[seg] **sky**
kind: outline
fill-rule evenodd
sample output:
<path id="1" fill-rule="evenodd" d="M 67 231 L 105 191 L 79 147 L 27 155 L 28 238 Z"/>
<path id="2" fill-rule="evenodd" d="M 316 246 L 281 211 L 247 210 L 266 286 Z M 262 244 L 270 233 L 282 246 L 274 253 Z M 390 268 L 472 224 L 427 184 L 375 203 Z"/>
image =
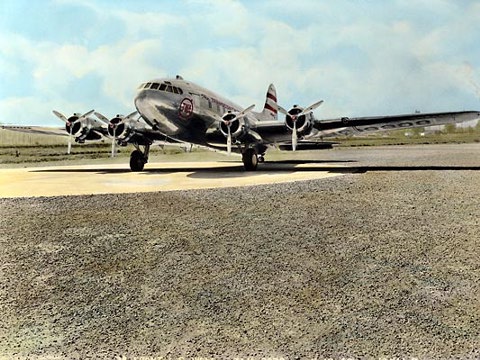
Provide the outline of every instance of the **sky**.
<path id="1" fill-rule="evenodd" d="M 317 118 L 400 114 L 418 112 L 480 110 L 480 1 L 458 0 L 295 0 L 182 0 L 0 0 L 0 123 L 9 124 L 61 126 L 60 122 L 52 113 L 53 109 L 69 115 L 94 109 L 109 117 L 118 114 L 128 114 L 135 110 L 133 100 L 138 85 L 150 79 L 180 75 L 189 80 L 216 92 L 244 107 L 254 103 L 258 112 L 262 109 L 268 84 L 275 83 L 279 103 L 287 109 L 295 104 L 306 106 L 322 99 L 326 102 L 314 112 Z"/>

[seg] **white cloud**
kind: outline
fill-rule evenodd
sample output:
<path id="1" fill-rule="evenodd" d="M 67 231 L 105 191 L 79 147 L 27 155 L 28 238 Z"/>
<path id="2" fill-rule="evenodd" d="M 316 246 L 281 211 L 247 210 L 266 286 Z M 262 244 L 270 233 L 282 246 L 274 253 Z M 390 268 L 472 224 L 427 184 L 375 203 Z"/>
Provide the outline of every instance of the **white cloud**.
<path id="1" fill-rule="evenodd" d="M 50 117 L 51 107 L 67 111 L 82 111 L 93 106 L 104 112 L 127 112 L 132 109 L 134 92 L 138 84 L 149 79 L 180 73 L 186 78 L 229 97 L 244 107 L 255 101 L 258 110 L 263 104 L 266 88 L 272 81 L 276 85 L 280 101 L 286 108 L 295 103 L 307 105 L 323 97 L 327 102 L 318 112 L 320 116 L 348 116 L 407 112 L 419 107 L 424 110 L 454 109 L 476 103 L 479 89 L 476 85 L 480 52 L 475 35 L 480 26 L 479 3 L 463 6 L 447 1 L 402 1 L 381 5 L 362 2 L 340 2 L 330 3 L 311 1 L 287 2 L 191 1 L 180 3 L 178 11 L 153 7 L 147 11 L 128 10 L 119 6 L 82 0 L 57 0 L 59 5 L 72 4 L 85 7 L 97 14 L 89 28 L 101 37 L 109 23 L 120 30 L 114 41 L 91 42 L 96 34 L 89 34 L 85 43 L 76 41 L 33 40 L 25 35 L 3 32 L 0 36 L 0 73 L 4 79 L 18 78 L 18 82 L 33 85 L 25 89 L 25 96 L 10 95 L 4 87 L 0 109 L 2 113 L 18 114 L 20 110 L 29 111 L 36 120 L 42 118 L 45 110 Z M 72 89 L 82 86 L 85 79 L 95 79 L 97 86 L 79 89 L 78 94 L 87 94 L 82 98 L 65 100 Z M 427 9 L 442 21 L 431 19 Z M 465 71 L 465 61 L 470 64 L 470 72 Z"/>
<path id="2" fill-rule="evenodd" d="M 88 108 L 88 105 L 81 102 L 67 102 L 60 99 L 45 100 L 36 96 L 28 96 L 24 97 L 11 97 L 0 99 L 0 123 L 14 125 L 35 125 L 62 126 L 62 122 L 52 114 L 52 110 L 56 109 L 68 116 L 74 113 Z M 68 113 L 63 109 L 72 109 Z"/>
<path id="3" fill-rule="evenodd" d="M 135 39 L 152 35 L 160 35 L 171 32 L 171 30 L 186 25 L 186 20 L 179 17 L 167 14 L 151 12 L 139 13 L 135 13 L 122 10 L 118 10 L 111 13 L 110 15 L 115 18 L 115 21 L 122 21 L 127 30 L 127 36 Z"/>

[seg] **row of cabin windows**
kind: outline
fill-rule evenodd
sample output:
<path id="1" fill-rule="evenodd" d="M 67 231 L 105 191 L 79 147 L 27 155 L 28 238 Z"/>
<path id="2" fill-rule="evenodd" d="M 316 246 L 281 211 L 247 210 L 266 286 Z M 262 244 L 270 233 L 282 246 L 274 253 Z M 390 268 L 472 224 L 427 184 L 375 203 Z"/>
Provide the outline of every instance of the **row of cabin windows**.
<path id="1" fill-rule="evenodd" d="M 170 92 L 177 94 L 183 94 L 183 90 L 180 88 L 164 83 L 161 84 L 157 83 L 152 83 L 148 82 L 139 88 L 147 89 L 151 89 Z"/>

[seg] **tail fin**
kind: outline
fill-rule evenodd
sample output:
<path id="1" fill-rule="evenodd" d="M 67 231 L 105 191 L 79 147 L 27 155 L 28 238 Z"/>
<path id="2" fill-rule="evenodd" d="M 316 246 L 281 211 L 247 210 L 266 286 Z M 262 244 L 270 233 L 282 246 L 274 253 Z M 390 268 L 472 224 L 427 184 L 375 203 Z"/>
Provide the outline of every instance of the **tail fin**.
<path id="1" fill-rule="evenodd" d="M 278 114 L 277 105 L 277 99 L 276 90 L 273 84 L 270 84 L 270 85 L 267 91 L 265 104 L 263 110 L 259 115 L 262 120 L 276 120 L 278 119 L 277 112 Z"/>

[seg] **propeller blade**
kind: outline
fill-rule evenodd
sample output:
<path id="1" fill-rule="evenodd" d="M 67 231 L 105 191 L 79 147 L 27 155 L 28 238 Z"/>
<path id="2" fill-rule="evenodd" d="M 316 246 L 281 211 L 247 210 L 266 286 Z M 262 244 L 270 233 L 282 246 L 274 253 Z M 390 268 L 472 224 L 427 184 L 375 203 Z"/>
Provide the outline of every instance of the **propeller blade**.
<path id="1" fill-rule="evenodd" d="M 89 116 L 93 113 L 94 113 L 94 110 L 92 110 L 80 116 L 79 118 L 85 118 Z"/>
<path id="2" fill-rule="evenodd" d="M 67 152 L 68 156 L 71 152 L 72 140 L 72 138 L 73 124 L 71 124 L 70 127 L 68 142 Z"/>
<path id="3" fill-rule="evenodd" d="M 288 112 L 288 111 L 278 104 L 276 104 L 277 110 L 284 114 L 285 115 L 289 115 Z"/>
<path id="4" fill-rule="evenodd" d="M 61 113 L 55 110 L 53 110 L 53 114 L 57 116 L 60 119 L 66 123 L 68 122 L 68 119 Z"/>
<path id="5" fill-rule="evenodd" d="M 228 129 L 227 144 L 227 154 L 230 155 L 231 155 L 231 150 L 232 140 L 230 128 L 230 125 L 228 125 Z"/>
<path id="6" fill-rule="evenodd" d="M 304 109 L 302 112 L 297 115 L 297 116 L 301 116 L 311 112 L 321 105 L 321 104 L 325 101 L 321 100 L 317 102 Z"/>
<path id="7" fill-rule="evenodd" d="M 94 112 L 95 116 L 103 122 L 107 124 L 108 125 L 110 123 L 108 118 L 105 117 L 105 116 L 98 112 Z"/>
<path id="8" fill-rule="evenodd" d="M 238 119 L 244 116 L 249 112 L 255 107 L 255 104 L 254 104 L 250 105 L 250 106 L 239 113 L 237 115 L 236 119 Z"/>
<path id="9" fill-rule="evenodd" d="M 112 157 L 113 158 L 115 157 L 116 149 L 116 127 L 114 130 L 114 135 L 112 139 L 111 158 Z"/>
<path id="10" fill-rule="evenodd" d="M 134 117 L 138 112 L 139 111 L 135 111 L 133 112 L 124 118 L 122 121 L 129 119 L 132 117 Z"/>
<path id="11" fill-rule="evenodd" d="M 295 151 L 297 146 L 298 135 L 297 134 L 296 121 L 293 122 L 292 140 L 292 150 Z"/>

